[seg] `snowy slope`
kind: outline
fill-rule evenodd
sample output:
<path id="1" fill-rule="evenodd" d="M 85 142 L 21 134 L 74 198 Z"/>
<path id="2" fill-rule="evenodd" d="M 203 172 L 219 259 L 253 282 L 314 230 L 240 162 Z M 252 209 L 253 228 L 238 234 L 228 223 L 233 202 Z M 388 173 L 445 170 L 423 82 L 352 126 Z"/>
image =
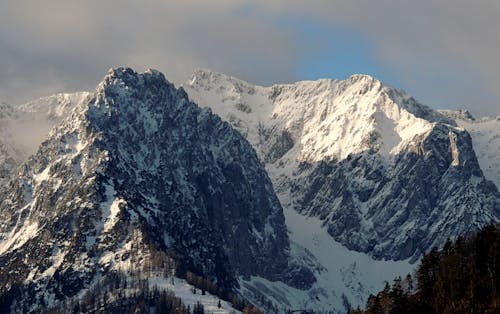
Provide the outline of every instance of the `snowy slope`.
<path id="1" fill-rule="evenodd" d="M 484 174 L 486 178 L 494 182 L 500 190 L 500 116 L 496 117 L 486 117 L 478 119 L 474 119 L 470 114 L 464 114 L 464 111 L 459 111 L 441 110 L 444 114 L 448 115 L 456 121 L 459 126 L 464 128 L 470 133 L 475 151 Z"/>
<path id="2" fill-rule="evenodd" d="M 230 122 L 245 135 L 255 147 L 264 149 L 264 131 L 276 129 L 289 133 L 290 137 L 297 141 L 295 156 L 297 162 L 315 162 L 326 159 L 344 160 L 348 155 L 365 151 L 376 146 L 385 156 L 395 155 L 412 139 L 430 131 L 434 121 L 448 120 L 438 113 L 428 116 L 419 117 L 421 112 L 431 112 L 429 109 L 415 102 L 412 98 L 401 91 L 391 89 L 373 78 L 365 75 L 355 75 L 344 81 L 325 79 L 314 81 L 304 81 L 290 84 L 267 87 L 255 86 L 232 77 L 206 70 L 198 70 L 184 87 L 193 101 L 209 107 L 216 113 Z M 261 152 L 263 159 L 272 158 L 269 152 Z"/>
<path id="3" fill-rule="evenodd" d="M 172 291 L 176 297 L 180 298 L 184 304 L 192 309 L 196 303 L 200 303 L 203 305 L 206 313 L 221 314 L 241 313 L 241 312 L 232 308 L 231 304 L 222 300 L 216 296 L 209 294 L 207 291 L 205 295 L 202 295 L 201 291 L 196 289 L 196 293 L 193 293 L 193 286 L 187 283 L 185 280 L 177 278 L 172 279 L 170 278 L 166 279 L 161 277 L 152 277 L 148 279 L 150 288 L 158 287 L 161 290 L 165 290 Z M 220 309 L 218 305 L 219 300 L 221 304 Z"/>
<path id="4" fill-rule="evenodd" d="M 486 181 L 481 171 L 468 133 L 451 118 L 420 103 L 402 91 L 388 86 L 367 75 L 354 75 L 343 81 L 326 79 L 265 87 L 256 86 L 235 78 L 205 70 L 198 70 L 184 87 L 192 100 L 208 107 L 228 121 L 251 142 L 264 163 L 284 207 L 294 209 L 305 215 L 319 217 L 325 224 L 333 238 L 351 249 L 366 252 L 378 258 L 402 260 L 413 256 L 414 260 L 431 247 L 459 234 L 469 232 L 479 227 L 500 220 L 499 197 L 497 189 Z"/>
<path id="5" fill-rule="evenodd" d="M 286 221 L 290 234 L 290 240 L 295 244 L 292 248 L 292 253 L 305 264 L 314 269 L 318 281 L 307 291 L 295 289 L 281 282 L 274 282 L 258 277 L 253 277 L 249 280 L 240 279 L 242 294 L 259 304 L 259 293 L 264 295 L 280 308 L 305 309 L 313 309 L 317 311 L 328 311 L 335 310 L 339 313 L 345 313 L 344 300 L 348 301 L 351 306 L 364 306 L 369 295 L 382 289 L 385 281 L 389 282 L 397 276 L 404 278 L 407 274 L 413 273 L 416 265 L 412 264 L 407 260 L 403 261 L 382 261 L 376 260 L 366 254 L 349 250 L 336 241 L 332 241 L 331 237 L 322 226 L 322 222 L 318 219 L 313 217 L 305 217 L 292 210 L 285 210 Z"/>

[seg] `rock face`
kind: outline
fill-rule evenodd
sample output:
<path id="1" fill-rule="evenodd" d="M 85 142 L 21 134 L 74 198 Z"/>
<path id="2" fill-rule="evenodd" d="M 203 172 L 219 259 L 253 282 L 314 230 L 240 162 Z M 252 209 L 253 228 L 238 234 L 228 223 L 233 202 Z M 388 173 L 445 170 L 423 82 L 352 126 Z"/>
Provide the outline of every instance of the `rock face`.
<path id="1" fill-rule="evenodd" d="M 421 104 L 400 90 L 389 87 L 368 76 L 355 75 L 344 81 L 332 80 L 308 81 L 268 87 L 255 86 L 237 79 L 213 72 L 200 70 L 196 72 L 185 87 L 192 100 L 211 108 L 248 138 L 265 164 L 284 208 L 297 211 L 304 215 L 317 217 L 322 220 L 332 237 L 350 249 L 367 253 L 378 259 L 415 259 L 433 246 L 443 244 L 446 239 L 475 230 L 487 224 L 500 221 L 499 193 L 494 184 L 484 178 L 473 148 L 470 135 L 451 118 Z"/>
<path id="2" fill-rule="evenodd" d="M 468 111 L 464 110 L 453 111 L 449 110 L 442 110 L 441 112 L 446 115 L 455 119 L 456 123 L 461 127 L 465 129 L 470 133 L 475 151 L 480 165 L 486 178 L 494 182 L 500 190 L 500 160 L 499 156 L 500 146 L 500 116 L 494 117 L 484 117 L 476 120 Z"/>
<path id="3" fill-rule="evenodd" d="M 307 287 L 315 280 L 311 273 L 289 262 L 289 244 L 282 209 L 267 175 L 250 144 L 237 132 L 207 109 L 201 109 L 189 101 L 184 91 L 167 82 L 161 73 L 154 71 L 138 74 L 130 69 L 119 68 L 110 71 L 94 93 L 54 130 L 2 193 L 0 233 L 0 292 L 15 286 L 27 285 L 51 300 L 75 295 L 93 280 L 111 269 L 128 269 L 145 261 L 153 248 L 162 251 L 173 250 L 182 256 L 186 268 L 210 278 L 225 287 L 234 287 L 238 276 L 256 275 L 272 280 L 283 279 L 293 286 Z"/>
<path id="4" fill-rule="evenodd" d="M 406 94 L 365 75 L 355 75 L 346 80 L 322 80 L 261 87 L 211 71 L 197 71 L 183 89 L 176 89 L 156 70 L 141 74 L 122 68 L 111 71 L 93 93 L 59 94 L 17 107 L 1 104 L 0 121 L 0 187 L 0 312 L 5 298 L 35 309 L 79 294 L 111 271 L 127 272 L 150 261 L 156 252 L 173 252 L 185 268 L 205 276 L 227 288 L 236 288 L 253 302 L 273 303 L 284 308 L 342 309 L 345 299 L 355 305 L 364 305 L 367 295 L 383 288 L 376 285 L 412 270 L 411 262 L 434 245 L 442 245 L 445 240 L 500 220 L 499 193 L 492 181 L 496 178 L 498 118 L 475 120 L 466 112 L 435 112 Z M 28 130 L 37 130 L 37 138 L 18 138 Z M 205 107 L 201 110 L 187 97 Z M 45 141 L 49 129 L 55 126 Z"/>

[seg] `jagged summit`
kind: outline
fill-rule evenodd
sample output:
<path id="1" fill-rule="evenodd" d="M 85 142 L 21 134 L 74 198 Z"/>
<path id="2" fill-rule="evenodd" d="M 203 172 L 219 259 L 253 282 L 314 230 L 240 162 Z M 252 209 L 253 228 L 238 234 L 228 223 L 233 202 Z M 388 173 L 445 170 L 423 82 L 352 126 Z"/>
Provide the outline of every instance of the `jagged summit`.
<path id="1" fill-rule="evenodd" d="M 127 67 L 117 67 L 113 68 L 110 68 L 101 82 L 98 86 L 97 91 L 101 86 L 120 85 L 124 84 L 127 86 L 143 86 L 148 84 L 163 85 L 173 85 L 165 78 L 164 74 L 157 70 L 153 69 L 148 69 L 144 72 L 138 75 L 139 74 L 132 69 Z"/>
<path id="2" fill-rule="evenodd" d="M 288 308 L 303 308 L 310 305 L 319 310 L 339 309 L 347 298 L 355 305 L 364 303 L 368 294 L 380 288 L 379 283 L 412 270 L 411 263 L 431 247 L 500 219 L 499 195 L 496 187 L 484 178 L 482 169 L 491 175 L 497 161 L 498 119 L 466 121 L 430 109 L 404 92 L 365 75 L 354 75 L 344 80 L 325 79 L 261 87 L 213 71 L 198 70 L 183 88 L 176 89 L 159 71 L 151 70 L 139 74 L 128 68 L 112 68 L 93 93 L 55 95 L 26 104 L 5 115 L 9 121 L 37 113 L 53 131 L 42 133 L 32 144 L 38 151 L 27 162 L 3 158 L 0 144 L 0 167 L 6 159 L 5 177 L 12 179 L 1 193 L 0 215 L 0 284 L 0 291 L 15 282 L 30 295 L 49 302 L 77 294 L 111 271 L 131 271 L 135 265 L 146 264 L 161 252 L 172 254 L 188 269 L 204 275 L 222 285 L 234 287 L 257 303 L 271 301 Z M 4 146 L 11 155 L 16 155 L 17 146 Z M 484 145 L 478 146 L 477 138 L 485 138 Z M 204 105 L 202 110 L 189 99 Z M 471 138 L 467 130 L 475 128 Z"/>
<path id="3" fill-rule="evenodd" d="M 39 292 L 54 300 L 74 296 L 112 270 L 128 271 L 143 264 L 151 255 L 175 251 L 186 269 L 209 278 L 223 287 L 236 287 L 238 277 L 256 275 L 273 280 L 282 280 L 296 287 L 309 287 L 315 279 L 310 271 L 292 263 L 289 257 L 289 243 L 282 210 L 271 183 L 250 144 L 236 131 L 208 110 L 199 108 L 189 100 L 183 89 L 177 89 L 158 71 L 149 71 L 139 74 L 128 68 L 118 68 L 110 71 L 77 111 L 61 122 L 1 194 L 0 214 L 4 217 L 0 225 L 0 293 L 15 285 L 36 297 L 29 301 L 39 305 Z"/>

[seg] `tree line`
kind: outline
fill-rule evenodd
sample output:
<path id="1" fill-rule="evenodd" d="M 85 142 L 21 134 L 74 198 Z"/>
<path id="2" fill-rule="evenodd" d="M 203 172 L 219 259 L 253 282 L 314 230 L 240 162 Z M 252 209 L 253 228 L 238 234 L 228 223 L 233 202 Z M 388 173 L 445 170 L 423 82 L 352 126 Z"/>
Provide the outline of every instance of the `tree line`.
<path id="1" fill-rule="evenodd" d="M 403 280 L 396 278 L 391 286 L 387 283 L 382 291 L 369 297 L 365 309 L 350 310 L 349 313 L 381 314 L 404 313 L 500 313 L 500 225 L 491 225 L 467 237 L 459 237 L 454 241 L 447 241 L 442 249 L 433 248 L 430 252 L 423 257 L 413 277 L 409 275 Z"/>

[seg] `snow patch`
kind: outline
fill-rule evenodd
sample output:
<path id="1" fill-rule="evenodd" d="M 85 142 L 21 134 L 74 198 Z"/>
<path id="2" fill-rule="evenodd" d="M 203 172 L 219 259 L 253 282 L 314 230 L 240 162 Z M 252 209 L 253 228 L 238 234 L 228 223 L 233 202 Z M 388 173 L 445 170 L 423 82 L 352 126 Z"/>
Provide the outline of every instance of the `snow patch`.
<path id="1" fill-rule="evenodd" d="M 102 231 L 103 233 L 107 232 L 112 229 L 118 220 L 118 216 L 120 211 L 120 207 L 122 204 L 126 204 L 126 201 L 120 198 L 115 197 L 115 192 L 114 187 L 110 185 L 106 185 L 106 196 L 107 202 L 100 204 L 103 211 L 102 215 L 103 227 Z"/>
<path id="2" fill-rule="evenodd" d="M 37 222 L 32 222 L 26 221 L 19 227 L 19 222 L 9 234 L 0 235 L 0 251 L 0 255 L 4 254 L 5 252 L 14 250 L 21 247 L 28 241 L 36 236 L 39 228 Z"/>
<path id="3" fill-rule="evenodd" d="M 206 313 L 223 314 L 228 313 L 241 313 L 240 311 L 234 310 L 230 304 L 207 292 L 203 296 L 201 291 L 193 286 L 188 284 L 185 280 L 173 277 L 169 278 L 157 277 L 152 277 L 148 279 L 148 281 L 151 288 L 156 286 L 161 290 L 168 290 L 173 292 L 175 296 L 181 299 L 183 303 L 187 306 L 189 305 L 192 309 L 197 302 L 202 304 Z M 221 304 L 221 308 L 218 307 L 219 300 Z M 193 294 L 193 289 L 197 291 Z"/>

